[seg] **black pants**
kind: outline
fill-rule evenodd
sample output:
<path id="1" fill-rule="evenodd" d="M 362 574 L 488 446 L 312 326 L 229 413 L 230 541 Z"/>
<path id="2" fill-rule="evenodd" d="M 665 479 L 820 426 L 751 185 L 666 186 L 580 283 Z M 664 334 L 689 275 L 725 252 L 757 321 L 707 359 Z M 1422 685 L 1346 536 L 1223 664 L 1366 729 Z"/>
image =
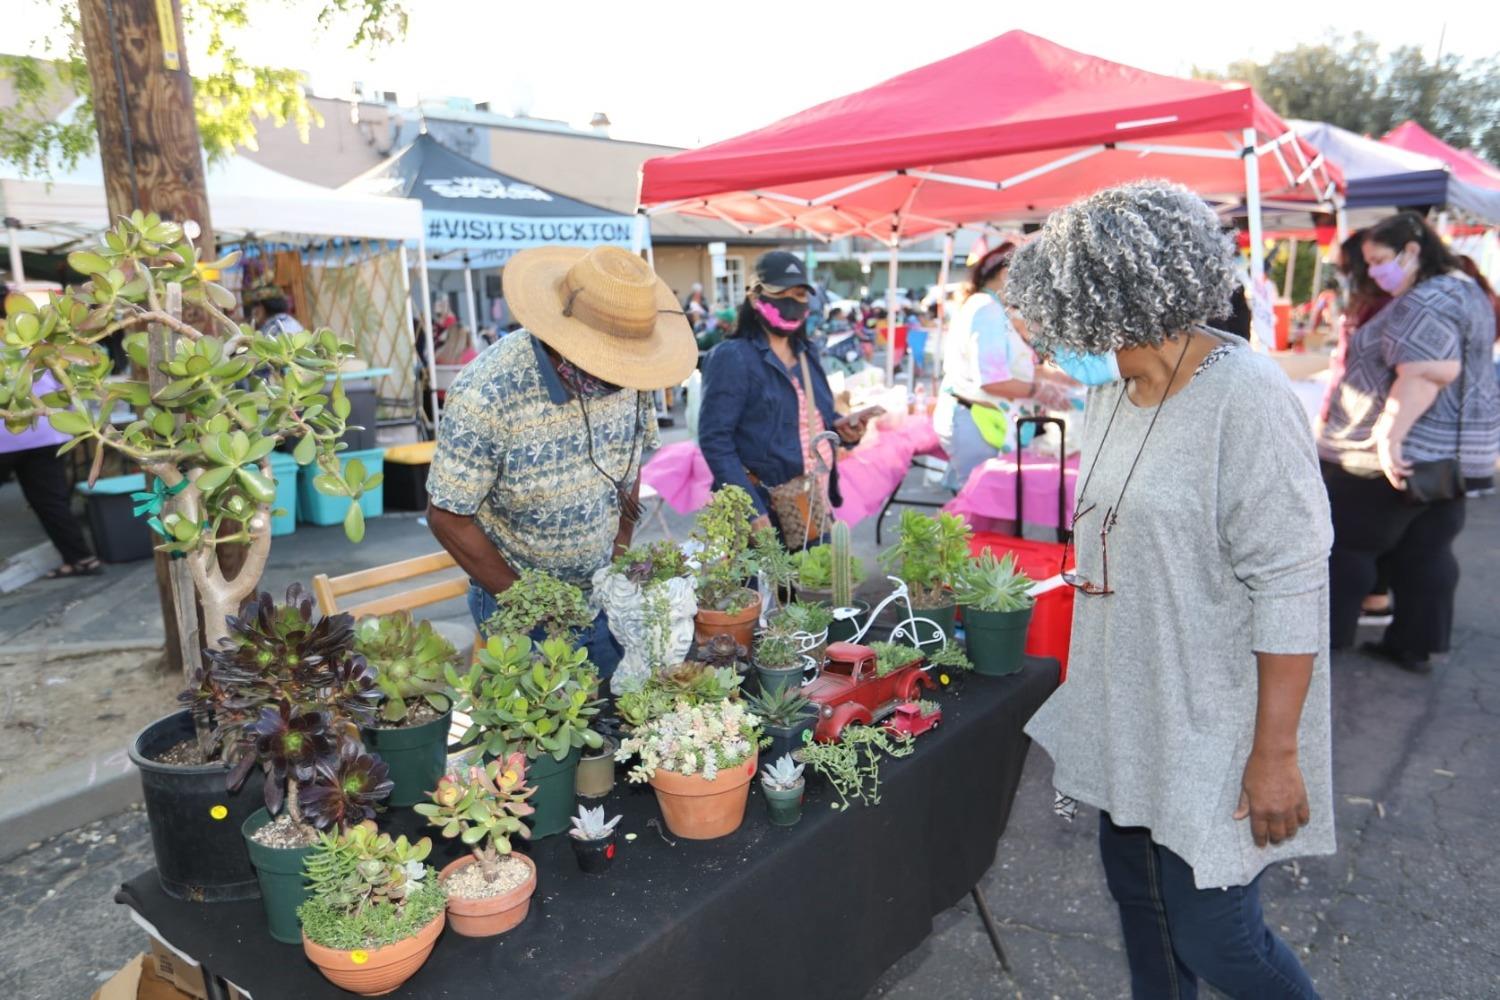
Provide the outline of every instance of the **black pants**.
<path id="1" fill-rule="evenodd" d="M 1330 560 L 1330 606 L 1331 642 L 1334 648 L 1347 648 L 1354 643 L 1363 599 L 1377 586 L 1377 560 L 1388 571 L 1395 615 L 1383 639 L 1388 648 L 1418 660 L 1449 649 L 1459 568 L 1451 546 L 1465 524 L 1464 498 L 1421 505 L 1411 504 L 1382 477 L 1362 478 L 1326 462 L 1321 466 L 1331 505 L 1334 539 Z"/>
<path id="2" fill-rule="evenodd" d="M 0 454 L 0 484 L 5 483 L 13 473 L 19 482 L 23 495 L 66 564 L 74 564 L 90 557 L 93 553 L 70 507 L 70 492 L 64 460 L 56 455 L 56 446 L 49 446 Z"/>

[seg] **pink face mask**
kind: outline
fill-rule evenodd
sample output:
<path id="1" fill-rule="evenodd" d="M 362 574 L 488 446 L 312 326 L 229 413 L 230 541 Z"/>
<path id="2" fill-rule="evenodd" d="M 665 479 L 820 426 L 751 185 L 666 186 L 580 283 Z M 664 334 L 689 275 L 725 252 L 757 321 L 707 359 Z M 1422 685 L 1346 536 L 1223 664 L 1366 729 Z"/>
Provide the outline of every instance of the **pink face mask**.
<path id="1" fill-rule="evenodd" d="M 766 298 L 756 298 L 753 302 L 754 308 L 768 326 L 779 331 L 790 332 L 798 330 L 806 318 L 808 308 L 807 304 L 788 298 L 770 300 Z"/>
<path id="2" fill-rule="evenodd" d="M 1368 273 L 1372 281 L 1388 294 L 1397 295 L 1415 270 L 1415 260 L 1411 255 L 1404 251 L 1391 260 L 1368 267 Z"/>

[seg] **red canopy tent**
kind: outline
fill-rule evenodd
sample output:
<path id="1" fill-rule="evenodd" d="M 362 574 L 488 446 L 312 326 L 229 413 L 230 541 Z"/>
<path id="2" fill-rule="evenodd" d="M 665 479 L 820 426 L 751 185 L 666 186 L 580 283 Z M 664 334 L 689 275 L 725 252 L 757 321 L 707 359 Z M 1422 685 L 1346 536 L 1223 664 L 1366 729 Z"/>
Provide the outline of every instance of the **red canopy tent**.
<path id="1" fill-rule="evenodd" d="M 1330 203 L 1341 180 L 1315 149 L 1301 139 L 1246 85 L 1181 79 L 1155 74 L 1077 52 L 1025 32 L 1015 30 L 968 50 L 720 143 L 645 162 L 639 202 L 647 214 L 669 211 L 719 218 L 748 233 L 791 226 L 824 240 L 857 235 L 876 239 L 892 247 L 892 289 L 899 242 L 981 221 L 1038 218 L 1090 191 L 1134 179 L 1163 177 L 1186 184 L 1209 198 L 1250 208 L 1252 268 L 1261 273 L 1260 197 L 1279 194 Z"/>
<path id="2" fill-rule="evenodd" d="M 1398 126 L 1380 140 L 1384 144 L 1437 158 L 1447 163 L 1457 177 L 1465 181 L 1500 190 L 1500 169 L 1468 151 L 1458 149 L 1434 136 L 1414 121 L 1407 121 Z"/>

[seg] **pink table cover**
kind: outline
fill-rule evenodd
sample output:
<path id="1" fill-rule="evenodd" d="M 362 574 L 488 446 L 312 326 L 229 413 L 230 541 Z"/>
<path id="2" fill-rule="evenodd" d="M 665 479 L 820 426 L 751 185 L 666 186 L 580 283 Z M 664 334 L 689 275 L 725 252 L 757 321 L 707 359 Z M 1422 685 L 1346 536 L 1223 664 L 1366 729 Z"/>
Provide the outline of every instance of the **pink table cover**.
<path id="1" fill-rule="evenodd" d="M 976 530 L 989 530 L 995 520 L 1013 521 L 1016 517 L 1015 504 L 1015 456 L 1005 456 L 988 460 L 975 468 L 959 493 L 944 509 L 967 518 Z M 1023 503 L 1026 524 L 1057 527 L 1058 460 L 1054 457 L 1042 455 L 1026 455 L 1023 459 Z M 1064 517 L 1072 518 L 1080 457 L 1075 454 L 1068 459 L 1064 480 Z"/>
<path id="2" fill-rule="evenodd" d="M 840 488 L 844 503 L 835 509 L 835 516 L 847 523 L 855 523 L 879 511 L 889 496 L 899 487 L 916 455 L 943 455 L 930 419 L 913 417 L 895 428 L 880 428 L 868 439 L 839 460 Z M 687 441 L 663 446 L 646 463 L 642 470 L 642 481 L 657 491 L 666 503 L 678 514 L 691 514 L 706 504 L 712 489 L 712 475 L 695 442 Z"/>

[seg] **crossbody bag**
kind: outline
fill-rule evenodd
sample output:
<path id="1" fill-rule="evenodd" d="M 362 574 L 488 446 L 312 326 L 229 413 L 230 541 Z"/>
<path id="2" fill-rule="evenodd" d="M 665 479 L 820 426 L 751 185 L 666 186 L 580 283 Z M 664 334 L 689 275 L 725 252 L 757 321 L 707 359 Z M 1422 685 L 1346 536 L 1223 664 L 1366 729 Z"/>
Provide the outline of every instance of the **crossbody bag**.
<path id="1" fill-rule="evenodd" d="M 768 487 L 771 508 L 780 526 L 785 546 L 790 550 L 798 550 L 815 543 L 821 538 L 828 519 L 828 500 L 816 474 L 805 472 L 779 485 Z M 800 354 L 800 365 L 803 384 L 803 392 L 809 440 L 813 439 L 814 407 L 812 382 L 806 351 Z M 814 455 L 803 456 L 805 468 L 813 467 Z M 759 482 L 751 475 L 752 482 Z"/>
<path id="2" fill-rule="evenodd" d="M 1462 467 L 1462 439 L 1466 390 L 1467 364 L 1466 360 L 1467 348 L 1466 338 L 1460 335 L 1460 372 L 1455 454 L 1453 458 L 1413 463 L 1411 472 L 1405 479 L 1405 494 L 1408 502 L 1417 505 L 1457 499 L 1465 495 L 1464 478 Z"/>

